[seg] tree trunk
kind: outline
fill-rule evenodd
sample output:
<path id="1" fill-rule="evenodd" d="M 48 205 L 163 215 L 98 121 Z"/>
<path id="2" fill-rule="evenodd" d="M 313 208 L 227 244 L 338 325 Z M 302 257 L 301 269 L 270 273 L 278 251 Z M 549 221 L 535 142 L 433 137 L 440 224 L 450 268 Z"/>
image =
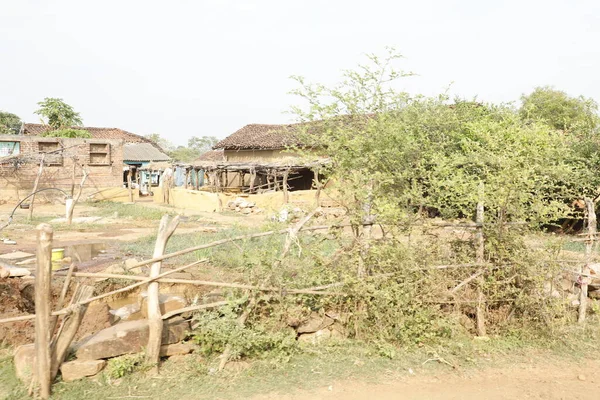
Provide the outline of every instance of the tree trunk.
<path id="1" fill-rule="evenodd" d="M 72 168 L 72 176 L 70 192 L 70 197 L 73 198 L 74 194 L 75 187 L 76 169 L 76 157 L 74 156 L 72 160 L 73 163 Z"/>
<path id="2" fill-rule="evenodd" d="M 88 172 L 84 167 L 82 170 L 83 174 L 82 179 L 80 183 L 78 192 L 77 196 L 69 201 L 69 199 L 67 199 L 67 221 L 68 225 L 71 225 L 73 216 L 74 208 L 77 203 L 82 195 L 83 187 L 88 176 Z"/>
<path id="3" fill-rule="evenodd" d="M 363 204 L 363 219 L 362 223 L 363 227 L 363 241 L 361 251 L 361 256 L 359 261 L 358 272 L 359 278 L 368 275 L 368 269 L 365 265 L 365 259 L 367 258 L 370 247 L 370 243 L 372 234 L 372 227 L 374 223 L 374 217 L 372 214 L 372 207 L 374 183 L 373 180 L 370 180 L 368 186 L 367 198 Z"/>
<path id="4" fill-rule="evenodd" d="M 476 223 L 478 226 L 476 236 L 476 259 L 477 263 L 483 264 L 485 260 L 485 245 L 483 224 L 484 222 L 484 205 L 483 201 L 484 195 L 484 188 L 482 183 L 479 188 L 480 192 L 480 200 L 477 205 L 476 212 Z M 485 313 L 486 309 L 485 300 L 485 296 L 483 292 L 483 288 L 484 280 L 482 276 L 477 278 L 477 293 L 478 295 L 476 311 L 476 317 L 477 335 L 482 337 L 486 335 L 486 330 Z"/>
<path id="5" fill-rule="evenodd" d="M 31 193 L 32 195 L 30 200 L 29 209 L 29 214 L 28 219 L 31 220 L 33 216 L 33 212 L 35 197 L 35 193 L 38 189 L 39 181 L 43 172 L 44 162 L 45 158 L 45 154 L 42 154 L 40 161 L 38 172 L 37 174 L 34 182 L 34 186 Z"/>

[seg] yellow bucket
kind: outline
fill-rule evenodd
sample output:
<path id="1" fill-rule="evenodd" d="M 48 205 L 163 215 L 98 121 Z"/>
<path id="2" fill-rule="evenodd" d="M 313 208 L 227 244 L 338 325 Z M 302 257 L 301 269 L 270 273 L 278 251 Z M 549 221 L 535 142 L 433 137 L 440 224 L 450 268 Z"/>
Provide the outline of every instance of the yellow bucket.
<path id="1" fill-rule="evenodd" d="M 53 270 L 60 269 L 62 266 L 60 261 L 64 258 L 64 248 L 58 248 L 56 249 L 52 249 L 51 262 L 52 260 L 52 268 Z"/>

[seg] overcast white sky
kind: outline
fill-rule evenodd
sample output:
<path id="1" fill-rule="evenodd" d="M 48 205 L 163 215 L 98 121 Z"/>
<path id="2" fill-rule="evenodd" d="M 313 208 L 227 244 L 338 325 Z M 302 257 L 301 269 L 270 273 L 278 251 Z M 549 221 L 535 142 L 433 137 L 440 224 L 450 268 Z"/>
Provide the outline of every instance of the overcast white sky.
<path id="1" fill-rule="evenodd" d="M 385 46 L 393 46 L 408 58 L 399 66 L 420 74 L 408 82 L 408 91 L 436 95 L 453 82 L 452 93 L 485 101 L 511 101 L 538 85 L 553 85 L 573 95 L 581 94 L 600 100 L 600 1 L 596 0 L 414 0 L 408 1 L 304 0 L 300 1 L 270 0 L 198 0 L 194 1 L 106 0 L 100 1 L 54 0 L 0 0 L 0 110 L 13 112 L 27 122 L 38 122 L 36 103 L 46 97 L 60 97 L 80 112 L 86 126 L 118 127 L 140 134 L 158 133 L 179 144 L 185 144 L 189 136 L 209 135 L 224 137 L 248 123 L 283 123 L 293 118 L 283 113 L 296 100 L 286 93 L 295 87 L 289 75 L 304 75 L 308 80 L 332 84 L 339 77 L 341 69 L 354 67 L 365 53 L 381 53 Z"/>

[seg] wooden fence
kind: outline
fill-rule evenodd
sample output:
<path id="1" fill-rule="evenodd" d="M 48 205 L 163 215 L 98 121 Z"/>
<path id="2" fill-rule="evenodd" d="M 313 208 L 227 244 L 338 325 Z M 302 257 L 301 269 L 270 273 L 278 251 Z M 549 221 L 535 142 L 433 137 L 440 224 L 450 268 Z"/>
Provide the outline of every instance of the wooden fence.
<path id="1" fill-rule="evenodd" d="M 171 274 L 204 264 L 209 260 L 204 259 L 166 271 L 162 271 L 162 261 L 200 250 L 214 247 L 237 241 L 281 234 L 287 235 L 280 257 L 274 263 L 279 264 L 288 254 L 293 243 L 300 232 L 326 230 L 346 227 L 350 224 L 332 226 L 328 225 L 305 226 L 318 210 L 318 208 L 290 228 L 250 234 L 216 241 L 165 254 L 166 245 L 179 224 L 179 217 L 172 218 L 166 215 L 161 220 L 152 258 L 135 264 L 129 269 L 151 265 L 148 277 L 118 274 L 75 272 L 73 263 L 66 271 L 53 271 L 57 275 L 66 276 L 56 311 L 50 309 L 50 287 L 52 276 L 51 256 L 53 237 L 52 227 L 41 223 L 37 228 L 37 262 L 35 274 L 35 314 L 2 319 L 0 324 L 35 319 L 35 346 L 36 368 L 30 389 L 35 388 L 41 399 L 47 399 L 50 394 L 51 384 L 57 374 L 89 304 L 95 301 L 132 290 L 143 285 L 148 285 L 148 314 L 150 333 L 146 353 L 147 361 L 158 367 L 163 320 L 182 313 L 222 306 L 228 303 L 224 301 L 186 307 L 160 315 L 159 299 L 159 283 L 174 283 L 243 289 L 252 292 L 275 292 L 290 295 L 317 295 L 340 296 L 346 292 L 331 290 L 344 286 L 345 282 L 336 282 L 318 287 L 302 288 L 282 288 L 213 281 L 168 278 Z M 485 212 L 483 202 L 478 202 L 475 223 L 453 224 L 447 223 L 431 224 L 435 227 L 453 226 L 475 230 L 476 257 L 473 263 L 434 266 L 423 269 L 475 268 L 475 272 L 449 290 L 450 298 L 467 285 L 474 284 L 477 290 L 476 311 L 476 327 L 478 336 L 486 336 L 486 299 L 482 289 L 484 276 L 490 268 L 497 267 L 486 261 L 485 248 L 484 218 Z M 568 270 L 578 274 L 581 289 L 578 322 L 583 323 L 586 317 L 588 285 L 590 281 L 590 271 L 597 234 L 594 202 L 585 198 L 587 229 L 586 238 L 573 240 L 585 243 L 585 262 L 578 271 Z M 73 278 L 116 278 L 136 281 L 125 287 L 106 293 L 92 296 L 93 288 L 79 284 L 69 305 L 64 304 L 67 291 Z M 256 302 L 256 296 L 252 294 L 238 322 L 244 324 Z M 228 345 L 223 355 L 220 370 L 229 358 L 231 349 Z M 363 223 L 365 228 L 374 224 L 374 219 L 368 218 Z M 394 274 L 381 274 L 369 277 L 386 279 Z M 56 331 L 59 316 L 62 321 Z M 438 303 L 452 303 L 453 299 Z M 359 269 L 359 274 L 365 274 L 364 270 Z"/>

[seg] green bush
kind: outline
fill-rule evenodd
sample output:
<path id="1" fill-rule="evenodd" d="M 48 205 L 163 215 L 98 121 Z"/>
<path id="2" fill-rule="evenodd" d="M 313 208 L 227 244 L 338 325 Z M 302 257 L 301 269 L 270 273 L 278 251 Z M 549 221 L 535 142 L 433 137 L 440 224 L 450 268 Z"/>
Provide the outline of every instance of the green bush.
<path id="1" fill-rule="evenodd" d="M 116 379 L 121 378 L 132 373 L 138 369 L 143 366 L 145 354 L 143 353 L 137 353 L 139 354 L 126 355 L 110 359 L 108 362 L 106 369 L 106 374 L 111 378 Z"/>
<path id="2" fill-rule="evenodd" d="M 295 352 L 297 347 L 295 336 L 292 330 L 284 331 L 271 331 L 257 321 L 251 322 L 242 326 L 237 321 L 238 317 L 239 305 L 234 305 L 222 308 L 218 311 L 210 311 L 197 314 L 194 320 L 197 326 L 193 333 L 193 338 L 200 347 L 203 354 L 207 356 L 223 353 L 228 345 L 231 347 L 231 358 L 252 357 L 286 357 Z"/>

